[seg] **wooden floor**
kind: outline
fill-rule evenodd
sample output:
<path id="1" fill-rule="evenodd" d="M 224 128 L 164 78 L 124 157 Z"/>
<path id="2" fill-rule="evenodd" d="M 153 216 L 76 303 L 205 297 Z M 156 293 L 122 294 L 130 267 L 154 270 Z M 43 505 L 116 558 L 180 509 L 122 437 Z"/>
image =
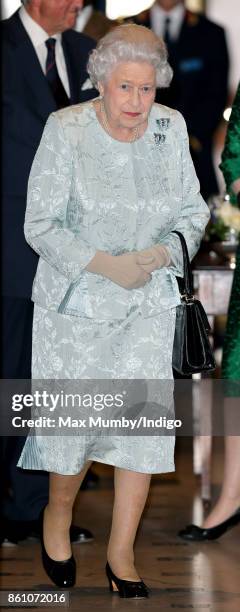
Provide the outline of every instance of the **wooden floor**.
<path id="1" fill-rule="evenodd" d="M 114 610 L 118 611 L 134 609 L 155 612 L 171 610 L 208 610 L 216 612 L 240 612 L 240 525 L 223 536 L 219 541 L 199 544 L 186 543 L 177 537 L 177 531 L 188 522 L 201 521 L 202 505 L 199 495 L 199 484 L 192 472 L 192 456 L 189 441 L 180 440 L 177 446 L 175 474 L 153 477 L 150 497 L 143 519 L 136 545 L 136 564 L 141 576 L 151 589 L 151 598 L 147 600 L 125 600 L 109 593 L 104 570 L 106 554 L 106 544 L 110 526 L 113 494 L 112 487 L 112 467 L 95 464 L 95 470 L 102 476 L 99 490 L 83 492 L 79 495 L 75 511 L 75 521 L 93 531 L 95 536 L 94 542 L 82 545 L 72 545 L 77 562 L 77 586 L 70 590 L 70 609 L 85 612 Z M 40 558 L 40 546 L 36 541 L 19 546 L 0 549 L 1 561 L 1 586 L 3 590 L 20 589 L 28 591 L 51 591 L 53 587 L 42 569 Z M 215 483 L 215 495 L 218 490 L 216 481 L 220 479 L 222 461 L 222 457 L 218 450 L 215 456 L 215 466 L 213 472 Z"/>

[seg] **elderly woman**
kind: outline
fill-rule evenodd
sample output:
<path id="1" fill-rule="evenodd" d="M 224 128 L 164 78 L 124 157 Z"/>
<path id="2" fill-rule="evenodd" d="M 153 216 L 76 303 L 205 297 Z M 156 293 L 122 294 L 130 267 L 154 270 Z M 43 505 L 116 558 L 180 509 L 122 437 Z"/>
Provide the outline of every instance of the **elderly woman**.
<path id="1" fill-rule="evenodd" d="M 183 231 L 191 259 L 196 253 L 209 216 L 208 209 L 199 192 L 199 186 L 189 152 L 187 132 L 182 116 L 174 110 L 154 103 L 156 86 L 168 87 L 172 76 L 164 43 L 149 30 L 138 25 L 124 25 L 116 28 L 101 39 L 89 59 L 89 76 L 101 95 L 95 100 L 53 113 L 48 120 L 31 172 L 25 227 L 26 239 L 40 257 L 33 290 L 33 299 L 35 303 L 32 374 L 34 379 L 151 379 L 172 380 L 172 351 L 175 327 L 175 310 L 180 301 L 176 275 L 182 275 L 182 256 L 178 237 L 171 230 Z M 134 541 L 149 489 L 151 474 L 174 471 L 174 436 L 90 437 L 81 435 L 74 438 L 62 437 L 28 437 L 18 464 L 24 468 L 50 471 L 49 502 L 43 514 L 42 556 L 45 569 L 56 585 L 70 587 L 75 583 L 75 562 L 71 550 L 69 534 L 74 500 L 91 461 L 98 461 L 115 466 L 115 494 L 111 532 L 108 545 L 106 570 L 111 590 L 117 590 L 122 597 L 148 597 L 148 589 L 139 576 L 134 564 Z"/>

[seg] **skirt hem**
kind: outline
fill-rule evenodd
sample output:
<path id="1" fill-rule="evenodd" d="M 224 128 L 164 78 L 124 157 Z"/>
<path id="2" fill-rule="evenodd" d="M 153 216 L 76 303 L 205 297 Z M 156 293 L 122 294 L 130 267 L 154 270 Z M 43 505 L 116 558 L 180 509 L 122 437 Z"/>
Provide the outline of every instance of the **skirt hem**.
<path id="1" fill-rule="evenodd" d="M 17 467 L 28 470 L 39 470 L 53 473 L 57 473 L 63 475 L 76 475 L 80 473 L 84 466 L 86 462 L 91 461 L 108 465 L 115 467 L 141 473 L 157 474 L 161 474 L 166 473 L 175 472 L 175 464 L 171 463 L 168 467 L 163 468 L 162 467 L 160 471 L 155 468 L 147 470 L 142 470 L 131 467 L 124 465 L 117 465 L 109 461 L 103 460 L 94 456 L 92 457 L 88 457 L 83 465 L 79 469 L 79 471 L 71 472 L 60 472 L 52 467 L 46 468 L 33 465 L 29 466 L 25 466 L 17 464 Z"/>

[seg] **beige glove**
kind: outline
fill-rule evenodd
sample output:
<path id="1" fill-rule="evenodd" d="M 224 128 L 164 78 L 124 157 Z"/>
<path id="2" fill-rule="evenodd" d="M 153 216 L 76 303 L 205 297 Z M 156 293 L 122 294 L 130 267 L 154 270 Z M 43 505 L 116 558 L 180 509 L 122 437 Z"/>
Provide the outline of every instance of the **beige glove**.
<path id="1" fill-rule="evenodd" d="M 147 272 L 151 274 L 154 270 L 162 268 L 169 265 L 171 262 L 171 258 L 168 250 L 166 246 L 162 245 L 154 245 L 148 249 L 143 250 L 138 252 L 137 263 Z M 145 257 L 151 257 L 155 259 L 152 262 L 144 261 Z"/>
<path id="2" fill-rule="evenodd" d="M 132 252 L 117 256 L 113 256 L 105 252 L 97 251 L 94 257 L 86 267 L 85 269 L 90 272 L 104 276 L 126 289 L 133 289 L 141 287 L 151 280 L 151 273 L 140 265 L 138 265 L 137 260 L 139 256 L 139 252 Z M 145 266 L 154 264 L 154 256 L 150 254 L 143 254 L 141 260 Z"/>

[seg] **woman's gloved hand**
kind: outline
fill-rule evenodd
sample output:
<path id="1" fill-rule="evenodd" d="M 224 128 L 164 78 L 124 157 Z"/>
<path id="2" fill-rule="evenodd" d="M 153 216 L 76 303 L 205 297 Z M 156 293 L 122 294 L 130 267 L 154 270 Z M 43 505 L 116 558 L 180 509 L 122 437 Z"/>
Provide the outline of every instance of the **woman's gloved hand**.
<path id="1" fill-rule="evenodd" d="M 137 252 L 126 253 L 118 256 L 113 256 L 107 253 L 98 250 L 94 257 L 85 269 L 90 272 L 103 275 L 122 287 L 126 289 L 134 289 L 142 287 L 151 280 L 151 272 L 147 269 L 144 268 L 152 265 L 156 266 L 154 255 L 148 254 L 141 254 L 141 265 L 138 264 L 139 253 Z"/>
<path id="2" fill-rule="evenodd" d="M 151 274 L 153 271 L 169 265 L 171 261 L 171 258 L 168 249 L 163 245 L 154 245 L 148 249 L 143 250 L 138 252 L 137 263 L 147 272 Z M 154 258 L 152 262 L 146 261 L 148 260 L 144 259 L 149 257 Z"/>

